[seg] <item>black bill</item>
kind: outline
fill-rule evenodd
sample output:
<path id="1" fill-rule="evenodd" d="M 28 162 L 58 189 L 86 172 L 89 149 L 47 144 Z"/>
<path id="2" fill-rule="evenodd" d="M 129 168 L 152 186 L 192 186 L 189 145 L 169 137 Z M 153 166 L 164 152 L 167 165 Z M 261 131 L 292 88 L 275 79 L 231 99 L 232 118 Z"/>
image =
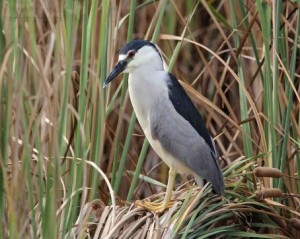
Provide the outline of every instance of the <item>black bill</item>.
<path id="1" fill-rule="evenodd" d="M 103 87 L 105 87 L 118 75 L 124 71 L 127 65 L 127 61 L 123 60 L 121 61 L 119 61 L 115 67 L 113 69 L 109 75 L 104 83 Z"/>

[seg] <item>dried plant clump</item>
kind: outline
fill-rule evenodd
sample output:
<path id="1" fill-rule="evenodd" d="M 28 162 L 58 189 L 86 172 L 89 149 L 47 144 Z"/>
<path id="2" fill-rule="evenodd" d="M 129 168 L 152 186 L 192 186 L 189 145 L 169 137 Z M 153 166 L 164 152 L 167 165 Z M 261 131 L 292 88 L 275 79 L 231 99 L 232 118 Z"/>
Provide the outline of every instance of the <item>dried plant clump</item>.
<path id="1" fill-rule="evenodd" d="M 119 1 L 88 1 L 59 0 L 13 1 L 1 1 L 0 22 L 0 146 L 0 212 L 1 217 L 0 238 L 85 238 L 93 235 L 97 238 L 187 238 L 300 238 L 299 223 L 299 179 L 300 157 L 299 151 L 300 133 L 299 107 L 300 71 L 299 43 L 300 33 L 300 0 L 274 1 L 203 1 L 199 0 Z M 127 81 L 120 78 L 104 90 L 102 84 L 117 59 L 119 49 L 129 40 L 134 38 L 152 40 L 160 47 L 168 68 L 179 80 L 202 115 L 219 151 L 221 165 L 226 181 L 226 192 L 221 198 L 212 193 L 209 183 L 200 189 L 182 182 L 179 176 L 173 197 L 174 205 L 160 216 L 132 205 L 135 201 L 145 199 L 158 202 L 163 200 L 168 169 L 151 149 L 135 117 L 127 92 Z"/>

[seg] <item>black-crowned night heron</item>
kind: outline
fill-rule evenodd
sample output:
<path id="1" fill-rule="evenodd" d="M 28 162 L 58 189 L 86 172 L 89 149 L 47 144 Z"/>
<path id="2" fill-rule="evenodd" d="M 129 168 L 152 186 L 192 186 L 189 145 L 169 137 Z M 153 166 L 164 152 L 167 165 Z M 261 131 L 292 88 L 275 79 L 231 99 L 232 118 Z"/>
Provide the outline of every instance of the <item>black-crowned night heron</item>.
<path id="1" fill-rule="evenodd" d="M 176 78 L 171 74 L 164 70 L 162 56 L 154 44 L 148 41 L 142 40 L 133 40 L 126 44 L 120 51 L 117 65 L 114 68 L 105 81 L 104 86 L 108 84 L 118 75 L 123 72 L 129 74 L 129 93 L 132 104 L 138 120 L 150 144 L 157 154 L 169 166 L 169 175 L 165 198 L 162 204 L 158 204 L 146 202 L 142 205 L 150 210 L 161 212 L 165 210 L 169 205 L 175 180 L 176 172 L 193 175 L 200 188 L 203 184 L 202 177 L 211 183 L 216 193 L 221 195 L 224 191 L 224 179 L 218 163 L 218 154 L 214 142 L 206 128 L 203 120 L 185 91 Z"/>

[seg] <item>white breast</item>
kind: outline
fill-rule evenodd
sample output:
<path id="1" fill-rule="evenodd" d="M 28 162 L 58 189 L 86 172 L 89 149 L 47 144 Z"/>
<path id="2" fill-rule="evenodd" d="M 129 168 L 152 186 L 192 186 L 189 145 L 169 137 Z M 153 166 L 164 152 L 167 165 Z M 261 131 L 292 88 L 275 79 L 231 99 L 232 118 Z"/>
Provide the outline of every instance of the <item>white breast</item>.
<path id="1" fill-rule="evenodd" d="M 151 133 L 150 120 L 150 113 L 156 110 L 155 108 L 160 101 L 169 101 L 168 90 L 167 84 L 165 80 L 167 76 L 167 72 L 162 71 L 158 71 L 154 72 L 152 70 L 150 75 L 140 69 L 135 71 L 129 75 L 129 93 L 132 104 L 138 120 L 144 132 L 147 139 L 152 147 L 161 159 L 170 167 L 183 173 L 188 173 L 192 172 L 177 159 L 167 152 L 162 146 L 159 141 L 153 138 Z"/>
<path id="2" fill-rule="evenodd" d="M 166 72 L 162 71 L 153 71 L 149 74 L 142 69 L 139 69 L 129 74 L 129 93 L 132 104 L 140 124 L 144 131 L 149 127 L 149 115 L 154 106 L 158 100 L 168 97 L 168 90 L 166 82 L 162 79 L 166 76 Z"/>

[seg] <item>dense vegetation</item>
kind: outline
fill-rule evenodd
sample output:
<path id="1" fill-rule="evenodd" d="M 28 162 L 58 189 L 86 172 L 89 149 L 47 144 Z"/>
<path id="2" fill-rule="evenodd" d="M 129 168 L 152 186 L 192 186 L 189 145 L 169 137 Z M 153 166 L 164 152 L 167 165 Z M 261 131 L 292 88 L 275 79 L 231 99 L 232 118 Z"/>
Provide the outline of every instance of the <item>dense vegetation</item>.
<path id="1" fill-rule="evenodd" d="M 300 27 L 299 0 L 275 1 L 250 1 L 234 0 L 224 1 L 178 0 L 142 1 L 51 0 L 15 1 L 1 1 L 0 24 L 0 202 L 0 238 L 61 238 L 94 236 L 98 238 L 165 238 L 169 237 L 182 238 L 300 238 L 300 220 L 299 181 L 300 161 L 300 94 L 299 33 Z M 215 139 L 226 181 L 225 195 L 221 197 L 212 194 L 210 184 L 201 189 L 194 185 L 192 179 L 179 177 L 174 194 L 175 205 L 163 214 L 155 215 L 130 204 L 139 199 L 162 200 L 168 169 L 155 154 L 147 142 L 132 110 L 127 91 L 127 79 L 115 81 L 109 88 L 103 89 L 102 84 L 115 63 L 118 51 L 124 43 L 133 38 L 149 39 L 158 44 L 170 71 L 178 78 L 205 119 L 206 124 Z"/>

